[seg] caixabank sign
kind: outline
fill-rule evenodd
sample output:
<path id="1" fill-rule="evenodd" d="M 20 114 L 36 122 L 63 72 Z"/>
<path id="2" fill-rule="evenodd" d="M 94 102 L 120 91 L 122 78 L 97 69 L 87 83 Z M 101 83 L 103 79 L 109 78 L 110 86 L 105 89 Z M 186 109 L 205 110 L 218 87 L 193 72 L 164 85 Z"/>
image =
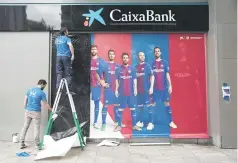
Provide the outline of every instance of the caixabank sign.
<path id="1" fill-rule="evenodd" d="M 171 5 L 162 5 L 158 6 L 154 5 L 144 6 L 132 5 L 126 6 L 118 5 L 113 6 L 79 6 L 80 8 L 78 11 L 82 14 L 78 19 L 80 23 L 78 27 L 84 31 L 208 31 L 209 27 L 209 14 L 208 5 L 187 5 L 183 6 Z M 74 21 L 78 16 L 80 15 L 74 15 Z"/>
<path id="2" fill-rule="evenodd" d="M 197 5 L 63 5 L 59 4 L 55 5 L 49 4 L 36 4 L 38 5 L 28 4 L 29 5 L 13 6 L 1 6 L 3 12 L 5 13 L 0 14 L 0 31 L 39 31 L 60 30 L 60 26 L 66 26 L 70 31 L 85 32 L 115 32 L 119 31 L 128 32 L 139 32 L 148 31 L 155 32 L 163 31 L 172 32 L 187 32 L 191 31 L 202 32 L 207 32 L 209 28 L 209 9 L 207 4 Z"/>

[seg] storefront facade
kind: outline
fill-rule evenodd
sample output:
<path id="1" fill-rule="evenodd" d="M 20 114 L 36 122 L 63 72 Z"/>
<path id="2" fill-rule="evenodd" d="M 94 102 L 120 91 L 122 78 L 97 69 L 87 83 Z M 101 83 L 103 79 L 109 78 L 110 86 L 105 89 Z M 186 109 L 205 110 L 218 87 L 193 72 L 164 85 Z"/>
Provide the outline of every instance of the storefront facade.
<path id="1" fill-rule="evenodd" d="M 207 2 L 177 2 L 166 3 L 160 2 L 147 5 L 143 4 L 79 4 L 34 4 L 5 6 L 0 6 L 1 17 L 0 28 L 3 39 L 4 54 L 9 53 L 13 56 L 8 57 L 4 56 L 7 62 L 4 64 L 11 62 L 14 71 L 10 72 L 4 71 L 11 80 L 9 84 L 14 85 L 21 74 L 23 84 L 18 92 L 16 99 L 20 103 L 26 89 L 31 86 L 40 78 L 48 79 L 48 92 L 49 100 L 53 102 L 55 95 L 55 82 L 56 77 L 55 68 L 55 51 L 54 40 L 61 26 L 68 26 L 75 50 L 76 59 L 73 64 L 74 86 L 77 94 L 74 99 L 80 122 L 88 121 L 85 129 L 85 135 L 92 139 L 109 138 L 131 139 L 142 138 L 148 138 L 152 140 L 156 138 L 181 139 L 196 139 L 197 141 L 212 140 L 212 144 L 222 147 L 235 148 L 237 127 L 236 118 L 236 63 L 236 40 L 231 32 L 236 33 L 236 16 L 232 15 L 237 12 L 232 0 L 227 3 L 212 0 Z M 103 60 L 108 61 L 108 50 L 113 49 L 116 55 L 115 62 L 122 64 L 121 55 L 124 51 L 129 54 L 129 64 L 136 68 L 138 61 L 138 52 L 144 52 L 147 64 L 152 65 L 154 58 L 154 47 L 160 47 L 162 57 L 168 65 L 172 86 L 172 92 L 170 96 L 170 104 L 172 112 L 172 119 L 178 128 L 172 130 L 169 126 L 168 114 L 163 101 L 158 101 L 153 111 L 153 129 L 148 129 L 149 117 L 149 111 L 145 107 L 140 119 L 144 125 L 141 131 L 133 130 L 133 117 L 137 117 L 136 124 L 138 120 L 139 110 L 133 112 L 128 108 L 123 111 L 122 123 L 126 126 L 119 132 L 113 132 L 115 117 L 112 105 L 107 109 L 107 126 L 105 131 L 93 128 L 93 122 L 95 118 L 95 106 L 90 95 L 92 89 L 90 85 L 90 47 L 93 43 L 98 46 L 98 54 Z M 61 116 L 55 122 L 53 132 L 66 130 L 73 126 L 71 112 L 67 111 L 68 103 L 64 99 L 61 103 L 66 109 L 62 111 Z M 16 123 L 11 124 L 13 130 L 5 131 L 1 140 L 8 140 L 8 133 L 20 131 L 22 122 L 23 110 L 19 110 L 16 115 Z M 100 98 L 98 122 L 99 127 L 102 122 L 102 110 L 104 101 L 104 94 L 102 90 Z M 222 95 L 222 86 L 225 82 L 230 88 L 230 100 L 224 99 Z M 3 108 L 11 107 L 5 114 L 12 112 L 17 103 L 11 104 L 5 103 Z M 43 111 L 42 131 L 47 121 L 47 113 Z M 219 11 L 220 5 L 228 11 Z M 29 64 L 37 61 L 38 65 L 31 66 Z M 10 90 L 3 88 L 4 93 Z M 5 118 L 4 125 L 9 120 Z M 28 71 L 29 66 L 33 72 Z M 227 73 L 232 69 L 232 74 Z M 11 96 L 7 95 L 6 100 Z M 15 74 L 14 78 L 11 74 Z"/>

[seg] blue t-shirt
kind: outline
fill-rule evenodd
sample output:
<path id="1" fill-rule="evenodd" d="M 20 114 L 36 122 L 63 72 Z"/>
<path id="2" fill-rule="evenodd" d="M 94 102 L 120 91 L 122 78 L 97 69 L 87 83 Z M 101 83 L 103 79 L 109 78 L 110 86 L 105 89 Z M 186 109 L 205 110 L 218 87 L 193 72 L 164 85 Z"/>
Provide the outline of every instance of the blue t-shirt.
<path id="1" fill-rule="evenodd" d="M 58 36 L 55 40 L 56 50 L 57 52 L 57 56 L 66 56 L 70 57 L 71 55 L 70 49 L 68 43 L 71 43 L 71 39 L 66 36 Z"/>
<path id="2" fill-rule="evenodd" d="M 29 89 L 26 94 L 28 98 L 27 103 L 26 110 L 31 111 L 41 111 L 41 101 L 46 101 L 46 95 L 41 88 L 37 87 L 35 87 L 30 89 Z"/>

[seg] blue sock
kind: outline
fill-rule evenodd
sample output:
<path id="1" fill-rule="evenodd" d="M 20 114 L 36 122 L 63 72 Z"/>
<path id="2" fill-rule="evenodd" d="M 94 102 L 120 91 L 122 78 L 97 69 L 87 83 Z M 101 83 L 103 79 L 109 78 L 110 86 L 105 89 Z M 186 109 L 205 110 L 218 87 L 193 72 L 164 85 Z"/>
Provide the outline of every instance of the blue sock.
<path id="1" fill-rule="evenodd" d="M 144 107 L 142 106 L 143 107 L 138 107 L 139 109 L 139 113 L 137 121 L 137 122 L 141 121 L 140 122 L 144 121 L 142 119 L 143 111 Z"/>
<path id="2" fill-rule="evenodd" d="M 122 124 L 122 111 L 118 110 L 118 115 L 117 113 L 118 121 L 118 126 L 121 126 Z"/>
<path id="3" fill-rule="evenodd" d="M 94 113 L 94 124 L 97 123 L 99 111 L 99 100 L 95 100 L 97 101 L 94 101 L 95 106 Z"/>
<path id="4" fill-rule="evenodd" d="M 119 107 L 118 106 L 114 106 L 114 112 L 115 122 L 118 122 L 118 111 Z"/>
<path id="5" fill-rule="evenodd" d="M 107 111 L 107 107 L 103 107 L 102 112 L 102 124 L 106 124 Z"/>
<path id="6" fill-rule="evenodd" d="M 136 124 L 136 111 L 135 110 L 131 110 L 132 126 L 134 127 Z"/>
<path id="7" fill-rule="evenodd" d="M 166 108 L 167 110 L 169 123 L 173 122 L 172 121 L 172 114 L 171 107 L 170 106 L 166 106 Z"/>
<path id="8" fill-rule="evenodd" d="M 154 111 L 154 106 L 150 106 L 148 107 L 149 117 L 149 122 L 153 124 L 153 117 L 154 113 L 153 115 Z"/>

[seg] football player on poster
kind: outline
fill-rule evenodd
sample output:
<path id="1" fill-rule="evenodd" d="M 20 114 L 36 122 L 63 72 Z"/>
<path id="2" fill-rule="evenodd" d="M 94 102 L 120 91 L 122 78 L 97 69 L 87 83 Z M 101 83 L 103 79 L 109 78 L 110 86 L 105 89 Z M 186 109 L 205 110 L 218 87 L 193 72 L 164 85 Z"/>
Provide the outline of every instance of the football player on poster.
<path id="1" fill-rule="evenodd" d="M 154 74 L 155 79 L 153 97 L 153 102 L 155 102 L 155 103 L 159 100 L 161 100 L 164 104 L 166 109 L 167 109 L 169 121 L 169 126 L 172 128 L 177 128 L 176 124 L 172 121 L 172 114 L 170 104 L 170 95 L 172 92 L 172 86 L 169 71 L 169 66 L 166 60 L 161 59 L 161 50 L 159 47 L 155 47 L 154 50 L 155 60 L 152 64 L 152 67 Z"/>
<path id="2" fill-rule="evenodd" d="M 108 87 L 108 84 L 103 81 L 105 80 L 102 80 L 102 74 L 104 70 L 105 62 L 103 59 L 98 56 L 98 47 L 95 45 L 91 45 L 91 62 L 90 75 L 91 79 L 90 81 L 91 89 L 92 99 L 94 102 L 95 107 L 94 110 L 94 118 L 93 127 L 97 129 L 99 129 L 98 125 L 97 127 L 97 123 L 99 112 L 99 105 L 101 92 L 101 88 L 104 87 Z"/>
<path id="3" fill-rule="evenodd" d="M 115 93 L 116 97 L 119 97 L 119 101 L 118 118 L 118 126 L 113 130 L 116 132 L 121 130 L 122 116 L 123 109 L 130 108 L 131 112 L 132 120 L 132 128 L 135 130 L 141 131 L 141 128 L 137 126 L 136 125 L 136 111 L 135 109 L 137 105 L 136 101 L 137 89 L 136 69 L 128 64 L 129 62 L 129 54 L 127 53 L 123 53 L 122 56 L 123 65 L 116 71 L 116 77 L 117 75 L 116 84 L 116 88 Z"/>
<path id="4" fill-rule="evenodd" d="M 102 126 L 101 130 L 104 131 L 106 127 L 106 119 L 108 107 L 110 105 L 114 105 L 114 114 L 116 126 L 118 122 L 117 111 L 118 113 L 118 97 L 115 96 L 116 82 L 116 73 L 115 75 L 116 70 L 121 66 L 119 64 L 115 63 L 114 58 L 115 60 L 115 51 L 111 49 L 108 52 L 108 61 L 106 66 L 105 67 L 103 75 L 104 75 L 104 79 L 106 87 L 104 87 L 104 105 L 102 111 Z"/>
<path id="5" fill-rule="evenodd" d="M 144 125 L 143 118 L 143 109 L 147 107 L 148 108 L 149 118 L 149 122 L 147 126 L 147 130 L 151 130 L 154 128 L 153 121 L 153 111 L 154 105 L 153 107 L 150 98 L 150 96 L 153 94 L 154 80 L 153 72 L 151 66 L 147 63 L 145 61 L 145 55 L 143 52 L 139 52 L 138 55 L 139 63 L 136 67 L 137 75 L 137 89 L 138 93 L 137 98 L 137 103 L 139 111 L 139 114 L 137 118 L 137 126 L 141 127 L 141 129 Z"/>

